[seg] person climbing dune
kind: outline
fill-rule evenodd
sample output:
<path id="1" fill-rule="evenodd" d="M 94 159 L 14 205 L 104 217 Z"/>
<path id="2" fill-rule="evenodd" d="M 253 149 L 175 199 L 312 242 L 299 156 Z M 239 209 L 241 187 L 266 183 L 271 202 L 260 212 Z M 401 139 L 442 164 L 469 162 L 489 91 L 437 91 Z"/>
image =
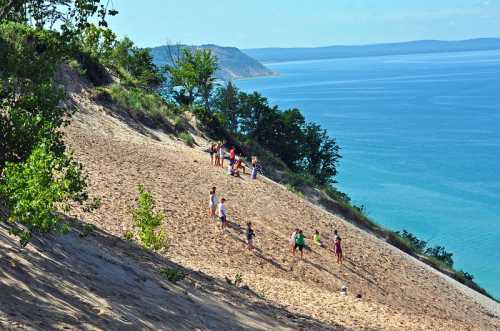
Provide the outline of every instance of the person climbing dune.
<path id="1" fill-rule="evenodd" d="M 300 231 L 295 235 L 295 244 L 293 252 L 294 257 L 295 255 L 296 250 L 297 248 L 299 249 L 301 256 L 301 260 L 303 257 L 303 252 L 305 244 L 305 238 L 302 230 L 298 230 Z"/>
<path id="2" fill-rule="evenodd" d="M 320 235 L 318 230 L 315 230 L 315 234 L 313 236 L 313 243 L 317 245 L 318 246 L 323 247 L 323 243 L 322 243 Z"/>
<path id="3" fill-rule="evenodd" d="M 213 219 L 211 220 L 215 220 L 216 216 L 216 210 L 218 202 L 218 200 L 216 194 L 216 187 L 212 187 L 212 190 L 210 191 L 209 198 L 209 216 Z"/>
<path id="4" fill-rule="evenodd" d="M 253 240 L 254 236 L 255 238 L 255 233 L 252 227 L 252 223 L 248 221 L 247 226 L 246 235 L 247 243 L 247 247 L 249 251 L 252 251 L 254 249 Z"/>
<path id="5" fill-rule="evenodd" d="M 221 223 L 221 231 L 223 235 L 227 226 L 227 212 L 224 204 L 226 200 L 224 199 L 226 198 L 221 198 L 220 202 L 218 206 L 218 212 Z"/>
<path id="6" fill-rule="evenodd" d="M 298 234 L 299 230 L 297 227 L 292 233 L 290 239 L 289 238 L 290 250 L 292 254 L 294 254 L 295 246 L 295 236 Z"/>
<path id="7" fill-rule="evenodd" d="M 335 240 L 334 246 L 335 250 L 335 254 L 337 258 L 337 262 L 338 264 L 342 264 L 343 262 L 343 255 L 340 236 L 337 236 L 337 238 Z"/>

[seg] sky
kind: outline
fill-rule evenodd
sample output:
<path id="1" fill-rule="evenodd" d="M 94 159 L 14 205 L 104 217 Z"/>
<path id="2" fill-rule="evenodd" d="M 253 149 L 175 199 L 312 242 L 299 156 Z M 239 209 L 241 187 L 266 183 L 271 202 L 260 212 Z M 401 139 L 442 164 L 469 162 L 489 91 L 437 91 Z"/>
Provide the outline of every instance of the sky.
<path id="1" fill-rule="evenodd" d="M 211 43 L 226 46 L 235 46 L 241 48 L 279 47 L 309 47 L 335 45 L 353 45 L 431 39 L 456 40 L 480 37 L 500 37 L 500 0 L 211 0 L 112 0 L 113 6 L 119 11 L 119 15 L 110 19 L 110 26 L 120 37 L 128 36 L 140 47 L 150 47 L 179 42 L 194 45 Z"/>

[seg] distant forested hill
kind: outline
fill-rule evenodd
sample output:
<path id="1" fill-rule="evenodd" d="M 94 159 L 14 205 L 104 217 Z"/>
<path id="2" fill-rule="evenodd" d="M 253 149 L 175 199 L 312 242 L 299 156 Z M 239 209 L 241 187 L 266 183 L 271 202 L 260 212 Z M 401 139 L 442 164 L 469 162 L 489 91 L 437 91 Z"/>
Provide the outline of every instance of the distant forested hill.
<path id="1" fill-rule="evenodd" d="M 459 41 L 449 41 L 427 40 L 398 43 L 379 44 L 355 46 L 334 46 L 310 48 L 268 48 L 246 49 L 242 51 L 252 57 L 262 62 L 278 62 L 335 58 L 357 57 L 370 56 L 396 55 L 426 53 L 449 52 L 469 51 L 492 50 L 500 50 L 500 38 L 484 38 Z"/>
<path id="2" fill-rule="evenodd" d="M 174 45 L 176 46 L 163 46 L 155 47 L 151 49 L 154 60 L 157 65 L 161 65 L 170 64 L 172 57 L 176 57 L 180 47 L 199 48 L 210 49 L 217 58 L 218 60 L 219 69 L 216 73 L 216 77 L 227 81 L 227 80 L 273 75 L 274 72 L 256 60 L 235 47 L 222 47 L 217 45 L 209 44 L 208 45 L 194 46 Z"/>

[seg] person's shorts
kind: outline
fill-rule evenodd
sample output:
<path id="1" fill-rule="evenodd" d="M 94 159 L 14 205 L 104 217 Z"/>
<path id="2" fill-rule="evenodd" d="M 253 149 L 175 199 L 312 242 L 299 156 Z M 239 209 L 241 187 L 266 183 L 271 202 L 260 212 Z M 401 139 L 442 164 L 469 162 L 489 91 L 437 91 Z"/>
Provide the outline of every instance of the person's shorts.
<path id="1" fill-rule="evenodd" d="M 230 159 L 230 166 L 233 166 L 235 163 L 236 162 L 235 159 Z"/>
<path id="2" fill-rule="evenodd" d="M 226 221 L 226 217 L 225 216 L 221 216 L 220 219 L 222 223 L 225 223 Z"/>
<path id="3" fill-rule="evenodd" d="M 303 251 L 304 245 L 294 244 L 296 245 L 294 246 L 296 250 L 298 247 L 299 251 Z"/>

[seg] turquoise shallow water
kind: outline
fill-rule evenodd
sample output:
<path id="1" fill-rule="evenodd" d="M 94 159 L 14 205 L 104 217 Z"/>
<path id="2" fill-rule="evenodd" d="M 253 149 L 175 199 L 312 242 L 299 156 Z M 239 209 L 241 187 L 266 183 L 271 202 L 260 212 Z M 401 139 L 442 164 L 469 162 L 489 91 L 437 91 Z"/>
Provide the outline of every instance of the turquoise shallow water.
<path id="1" fill-rule="evenodd" d="M 455 267 L 473 273 L 480 285 L 500 299 L 500 51 L 484 52 L 474 52 L 337 59 L 269 64 L 280 76 L 237 81 L 237 85 L 244 91 L 257 90 L 281 107 L 299 107 L 307 119 L 321 123 L 341 145 L 343 158 L 340 165 L 339 188 L 349 194 L 357 204 L 364 204 L 369 215 L 381 224 L 395 230 L 407 229 L 433 244 L 441 244 L 454 253 Z"/>

